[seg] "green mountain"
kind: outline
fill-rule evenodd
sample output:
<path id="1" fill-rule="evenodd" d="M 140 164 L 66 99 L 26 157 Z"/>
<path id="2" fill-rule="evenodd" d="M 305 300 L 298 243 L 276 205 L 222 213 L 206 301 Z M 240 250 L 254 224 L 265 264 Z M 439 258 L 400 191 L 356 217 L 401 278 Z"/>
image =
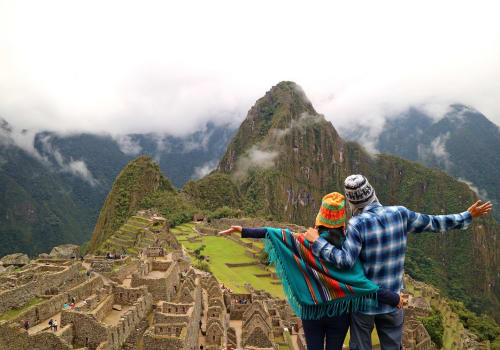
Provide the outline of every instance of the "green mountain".
<path id="1" fill-rule="evenodd" d="M 500 219 L 500 212 L 497 207 L 500 202 L 500 181 L 497 175 L 500 171 L 500 128 L 489 120 L 480 112 L 470 107 L 458 104 L 450 105 L 449 111 L 442 118 L 437 121 L 425 113 L 415 108 L 411 108 L 405 113 L 397 118 L 392 118 L 374 142 L 374 146 L 379 152 L 397 155 L 412 161 L 416 161 L 431 167 L 438 167 L 458 179 L 470 184 L 482 199 L 492 201 L 495 206 L 494 210 L 497 220 Z M 364 128 L 355 128 L 344 132 L 349 140 L 355 141 L 365 139 L 363 132 Z"/>
<path id="2" fill-rule="evenodd" d="M 191 178 L 199 178 L 216 166 L 235 130 L 228 126 L 219 126 L 209 123 L 201 130 L 184 137 L 152 134 L 134 134 L 114 139 L 109 135 L 83 134 L 61 135 L 46 131 L 35 134 L 30 140 L 31 145 L 26 148 L 27 131 L 18 132 L 4 120 L 0 118 L 0 177 L 4 180 L 0 186 L 5 195 L 0 206 L 0 235 L 4 243 L 0 248 L 0 257 L 12 252 L 23 252 L 33 256 L 43 252 L 48 253 L 54 245 L 69 243 L 79 244 L 90 239 L 100 211 L 115 179 L 122 169 L 139 154 L 149 155 L 161 164 L 160 169 L 172 179 L 174 185 L 181 187 Z M 34 212 L 26 220 L 22 219 L 26 210 Z M 24 143 L 16 141 L 20 138 L 24 138 Z"/>
<path id="3" fill-rule="evenodd" d="M 116 179 L 109 193 L 103 206 L 98 219 L 91 239 L 89 248 L 94 251 L 99 245 L 105 241 L 126 222 L 128 218 L 135 214 L 141 207 L 140 202 L 147 196 L 152 194 L 157 191 L 165 191 L 176 194 L 176 190 L 171 183 L 160 171 L 158 164 L 152 162 L 152 158 L 147 156 L 141 156 L 128 164 L 120 173 Z"/>
<path id="4" fill-rule="evenodd" d="M 229 177 L 233 182 L 232 198 L 237 198 L 247 215 L 264 217 L 308 226 L 312 225 L 323 195 L 330 192 L 343 190 L 343 181 L 347 175 L 359 173 L 364 174 L 374 186 L 383 205 L 404 205 L 413 210 L 433 214 L 463 212 L 478 196 L 464 183 L 456 180 L 438 169 L 431 169 L 395 156 L 370 154 L 359 144 L 345 141 L 339 136 L 332 124 L 316 112 L 300 87 L 292 82 L 281 82 L 270 90 L 253 106 L 229 145 L 215 172 L 210 175 L 215 180 L 217 175 L 224 183 Z M 467 231 L 451 231 L 444 234 L 423 233 L 409 236 L 406 270 L 412 277 L 435 285 L 446 295 L 464 302 L 477 313 L 487 311 L 500 318 L 500 276 L 499 263 L 500 253 L 498 235 L 500 226 L 491 216 L 475 221 Z M 205 209 L 212 209 L 215 203 L 223 204 L 219 194 L 214 191 L 205 191 L 201 188 L 206 180 L 190 183 L 185 190 L 192 200 Z"/>
<path id="5" fill-rule="evenodd" d="M 49 252 L 53 246 L 68 242 L 81 244 L 89 237 L 84 228 L 91 225 L 85 220 L 89 215 L 88 211 L 70 195 L 72 189 L 57 177 L 53 176 L 53 172 L 42 163 L 20 148 L 5 144 L 0 150 L 0 211 L 0 256 L 15 252 L 24 252 L 32 256 L 42 252 Z"/>

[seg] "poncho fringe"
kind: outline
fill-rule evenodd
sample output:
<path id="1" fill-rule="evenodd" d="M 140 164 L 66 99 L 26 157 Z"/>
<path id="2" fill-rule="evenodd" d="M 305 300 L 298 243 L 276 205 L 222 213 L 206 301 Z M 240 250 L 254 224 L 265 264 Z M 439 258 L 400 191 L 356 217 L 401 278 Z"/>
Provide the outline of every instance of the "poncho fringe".
<path id="1" fill-rule="evenodd" d="M 298 317 L 305 320 L 316 320 L 325 317 L 331 317 L 347 313 L 352 313 L 365 310 L 378 304 L 377 295 L 377 288 L 373 291 L 367 293 L 356 295 L 347 295 L 341 298 L 320 303 L 321 304 L 310 305 L 300 302 L 293 292 L 290 283 L 288 276 L 290 276 L 286 266 L 280 257 L 268 230 L 265 239 L 265 250 L 268 254 L 269 263 L 275 265 L 277 275 L 282 284 L 284 292 L 292 308 Z"/>

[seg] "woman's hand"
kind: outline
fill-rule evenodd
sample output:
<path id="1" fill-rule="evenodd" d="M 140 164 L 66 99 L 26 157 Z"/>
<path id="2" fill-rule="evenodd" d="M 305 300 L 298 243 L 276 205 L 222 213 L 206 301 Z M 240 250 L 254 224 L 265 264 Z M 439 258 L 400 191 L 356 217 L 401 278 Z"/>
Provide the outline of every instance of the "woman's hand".
<path id="1" fill-rule="evenodd" d="M 403 304 L 403 297 L 401 292 L 397 293 L 399 294 L 400 300 L 397 306 L 397 308 L 402 308 Z"/>
<path id="2" fill-rule="evenodd" d="M 234 232 L 238 232 L 241 233 L 242 231 L 242 226 L 231 226 L 231 228 L 223 231 L 218 232 L 218 235 L 221 236 L 230 234 Z"/>
<path id="3" fill-rule="evenodd" d="M 312 243 L 316 241 L 319 237 L 319 234 L 317 230 L 313 228 L 309 228 L 304 234 L 305 239 Z"/>

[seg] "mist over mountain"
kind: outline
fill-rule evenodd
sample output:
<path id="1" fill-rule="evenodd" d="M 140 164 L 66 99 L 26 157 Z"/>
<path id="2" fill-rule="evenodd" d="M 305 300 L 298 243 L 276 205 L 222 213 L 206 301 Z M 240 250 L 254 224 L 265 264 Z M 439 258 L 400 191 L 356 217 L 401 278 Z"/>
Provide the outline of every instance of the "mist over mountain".
<path id="1" fill-rule="evenodd" d="M 208 211 L 227 204 L 227 198 L 237 199 L 238 205 L 247 215 L 263 217 L 308 226 L 312 225 L 324 194 L 334 191 L 343 191 L 343 183 L 346 176 L 360 173 L 365 175 L 373 185 L 382 204 L 387 205 L 403 205 L 413 210 L 430 214 L 456 213 L 465 211 L 477 198 L 477 194 L 470 189 L 468 185 L 435 168 L 431 168 L 388 154 L 370 154 L 357 143 L 344 141 L 338 134 L 333 125 L 316 111 L 299 86 L 292 82 L 282 82 L 275 86 L 254 104 L 229 145 L 215 172 L 198 181 L 189 181 L 182 190 Z M 500 294 L 498 233 L 500 225 L 490 216 L 476 222 L 464 231 L 451 231 L 443 234 L 425 233 L 408 236 L 406 272 L 416 278 L 438 286 L 446 295 L 462 300 L 474 310 L 498 310 Z M 220 197 L 217 188 L 223 188 L 230 193 Z M 221 184 L 230 180 L 236 185 L 232 188 Z"/>
<path id="2" fill-rule="evenodd" d="M 340 130 L 342 134 L 346 139 L 370 146 L 382 153 L 387 153 L 397 155 L 412 161 L 417 161 L 427 166 L 439 168 L 450 174 L 459 180 L 464 182 L 484 200 L 491 200 L 494 204 L 495 217 L 500 218 L 500 213 L 497 206 L 500 202 L 500 181 L 497 175 L 500 171 L 500 128 L 489 120 L 483 114 L 471 107 L 459 104 L 449 106 L 449 111 L 442 117 L 438 119 L 416 108 L 411 108 L 405 114 L 388 119 L 381 133 L 374 137 L 367 134 L 365 129 L 361 127 Z"/>
<path id="3" fill-rule="evenodd" d="M 4 197 L 0 210 L 0 235 L 5 242 L 0 249 L 0 257 L 12 251 L 25 252 L 33 256 L 42 252 L 48 252 L 55 245 L 63 243 L 82 243 L 89 240 L 102 206 L 118 174 L 132 160 L 141 154 L 152 156 L 160 165 L 161 171 L 170 178 L 176 187 L 180 188 L 191 178 L 197 179 L 212 171 L 217 164 L 235 130 L 228 126 L 216 126 L 210 123 L 203 129 L 184 137 L 153 134 L 139 134 L 116 136 L 81 133 L 83 134 L 61 135 L 47 131 L 35 133 L 25 130 L 17 130 L 5 120 L 0 119 L 0 175 L 4 180 L 0 186 Z"/>

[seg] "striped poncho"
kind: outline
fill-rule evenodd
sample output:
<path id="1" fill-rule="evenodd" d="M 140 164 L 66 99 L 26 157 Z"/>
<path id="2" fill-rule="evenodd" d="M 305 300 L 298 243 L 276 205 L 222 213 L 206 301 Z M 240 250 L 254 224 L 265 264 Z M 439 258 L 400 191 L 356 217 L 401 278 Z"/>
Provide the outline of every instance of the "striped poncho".
<path id="1" fill-rule="evenodd" d="M 290 304 L 297 315 L 302 319 L 310 320 L 319 319 L 326 316 L 330 317 L 344 313 L 360 311 L 377 304 L 377 294 L 378 286 L 373 283 L 365 277 L 361 264 L 358 259 L 351 270 L 338 270 L 330 263 L 313 255 L 311 251 L 313 245 L 302 236 L 291 233 L 288 229 L 278 229 L 266 227 L 267 232 L 265 237 L 266 247 L 270 262 L 275 264 L 277 274 L 282 283 L 286 295 Z"/>

